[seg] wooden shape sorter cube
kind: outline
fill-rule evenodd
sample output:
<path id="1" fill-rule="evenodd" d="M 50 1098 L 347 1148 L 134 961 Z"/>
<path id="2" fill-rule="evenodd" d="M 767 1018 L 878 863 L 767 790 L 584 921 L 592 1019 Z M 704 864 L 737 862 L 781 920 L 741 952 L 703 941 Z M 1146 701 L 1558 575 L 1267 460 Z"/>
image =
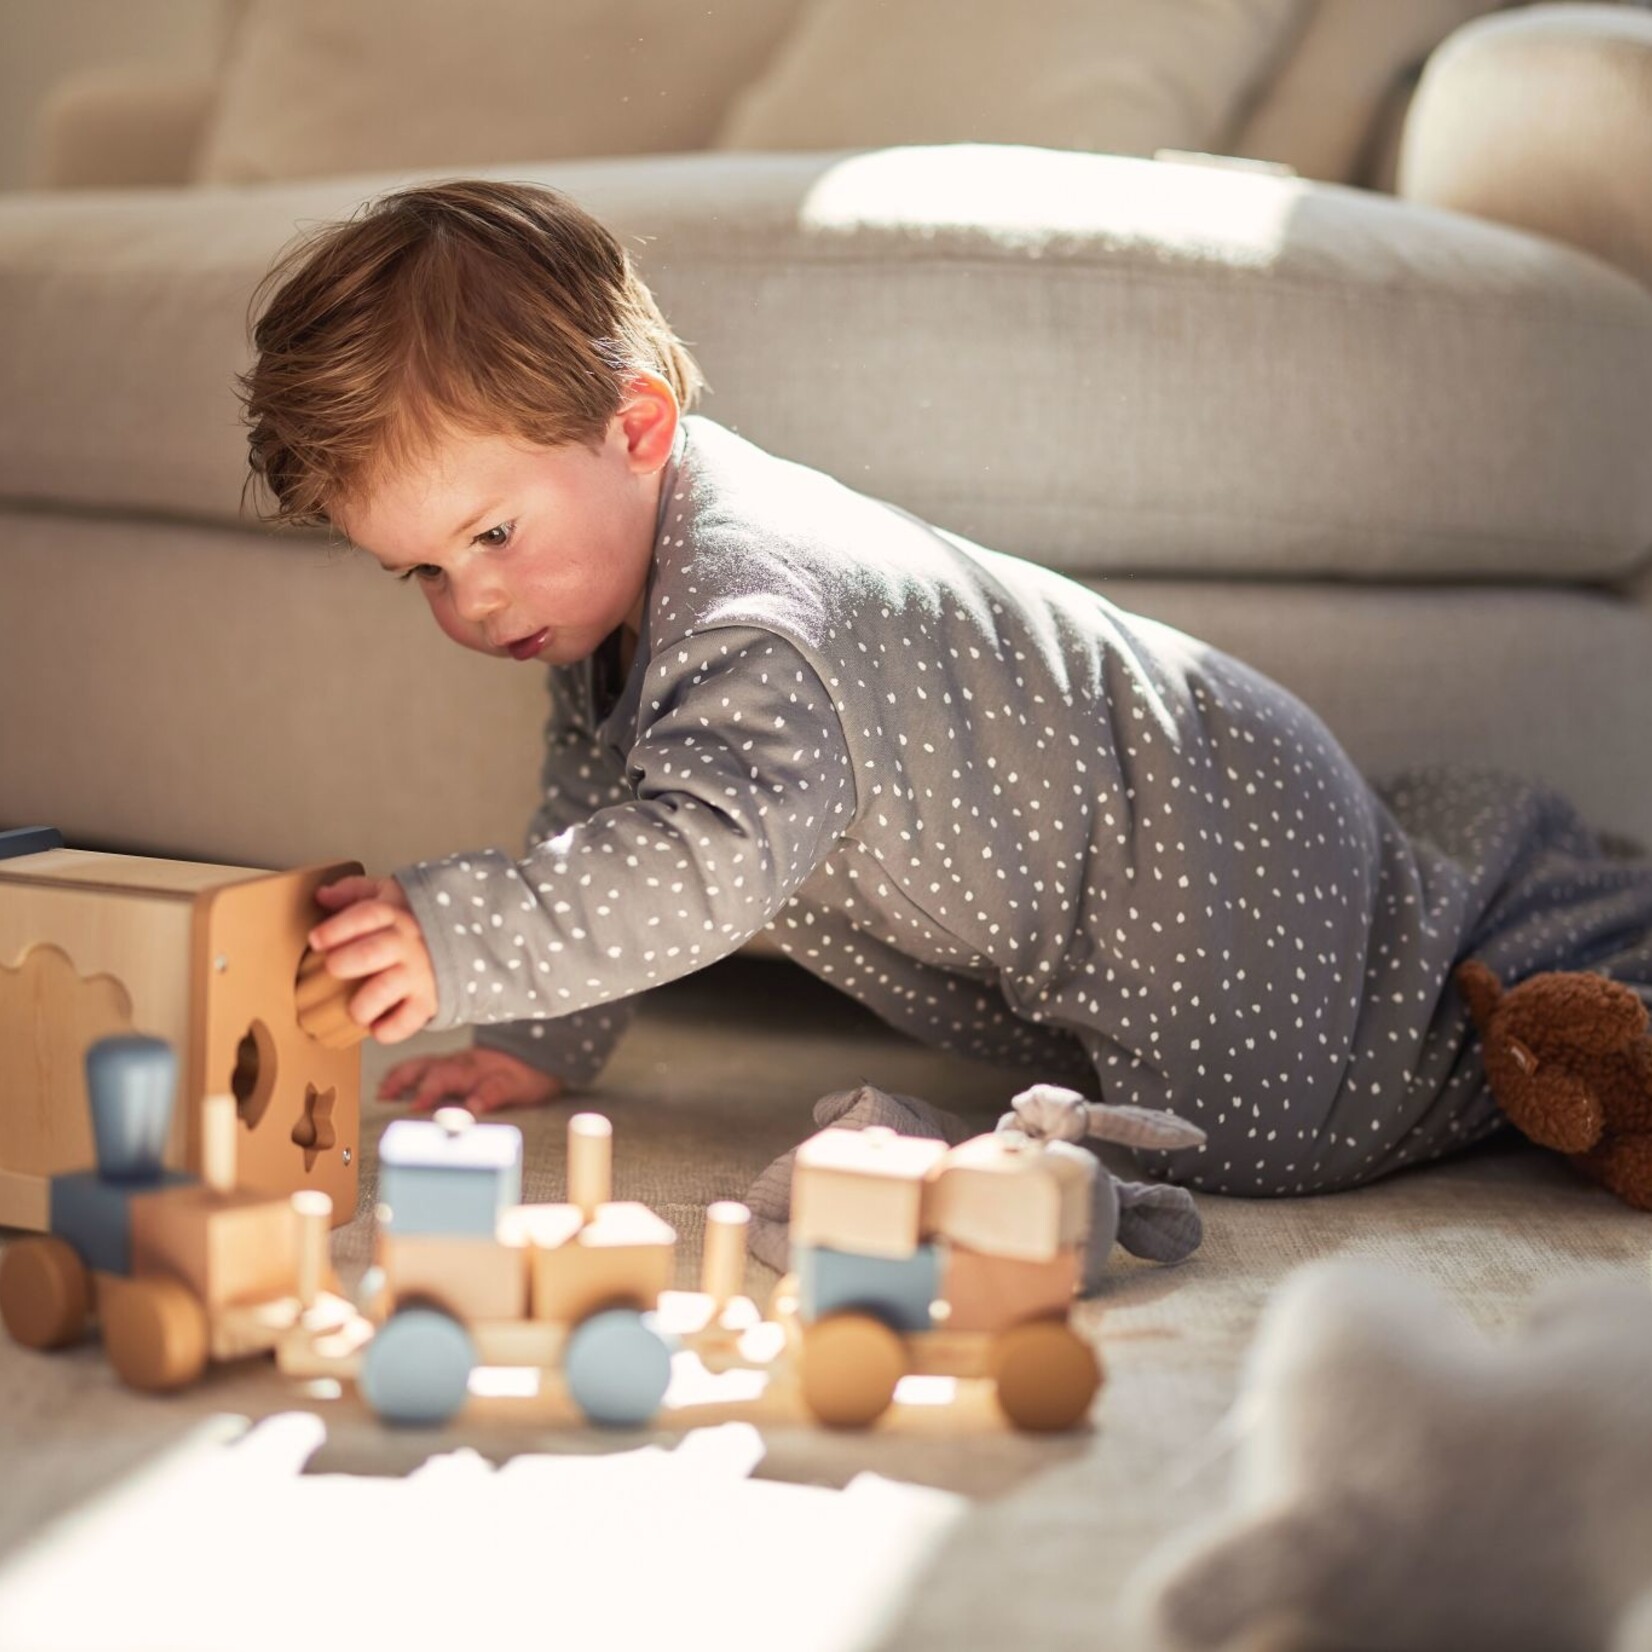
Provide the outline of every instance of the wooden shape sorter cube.
<path id="1" fill-rule="evenodd" d="M 924 1192 L 923 1230 L 990 1255 L 1040 1262 L 1053 1260 L 1060 1251 L 1080 1244 L 1088 1227 L 1092 1179 L 1097 1170 L 1093 1156 L 1060 1143 L 1041 1143 L 1012 1132 L 979 1135 L 944 1152 Z"/>
<path id="2" fill-rule="evenodd" d="M 242 1187 L 274 1196 L 312 1188 L 329 1194 L 335 1223 L 354 1215 L 358 1169 L 359 1049 L 325 1045 L 300 1025 L 297 985 L 308 930 L 325 915 L 313 898 L 316 887 L 362 869 L 354 862 L 284 872 L 55 848 L 0 859 L 0 1224 L 44 1229 L 50 1176 L 83 1169 L 94 1161 L 84 1069 L 85 1049 L 104 1034 L 133 1030 L 165 1039 L 181 1054 L 182 1077 L 164 1162 L 173 1168 L 200 1170 L 202 1104 L 210 1092 L 234 1093 L 239 1121 L 236 1154 Z"/>
<path id="3" fill-rule="evenodd" d="M 791 1241 L 797 1245 L 818 1245 L 848 1252 L 897 1258 L 911 1255 L 918 1246 L 925 1180 L 947 1151 L 945 1142 L 901 1136 L 882 1126 L 859 1130 L 829 1128 L 804 1141 L 797 1150 L 792 1174 Z"/>
<path id="4" fill-rule="evenodd" d="M 676 1232 L 645 1204 L 613 1201 L 599 1206 L 594 1218 L 586 1223 L 577 1205 L 532 1205 L 516 1207 L 500 1224 L 501 1238 L 527 1243 L 531 1316 L 536 1320 L 573 1324 L 601 1308 L 623 1304 L 650 1310 L 672 1281 Z"/>

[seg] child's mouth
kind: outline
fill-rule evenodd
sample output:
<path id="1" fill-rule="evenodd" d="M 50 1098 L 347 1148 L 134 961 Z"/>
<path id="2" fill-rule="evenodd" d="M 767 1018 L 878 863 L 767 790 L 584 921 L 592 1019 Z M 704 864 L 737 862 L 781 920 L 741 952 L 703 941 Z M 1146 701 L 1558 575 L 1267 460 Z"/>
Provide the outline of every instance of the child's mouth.
<path id="1" fill-rule="evenodd" d="M 508 652 L 516 659 L 524 661 L 534 658 L 547 644 L 549 637 L 548 627 L 529 636 L 507 645 Z"/>

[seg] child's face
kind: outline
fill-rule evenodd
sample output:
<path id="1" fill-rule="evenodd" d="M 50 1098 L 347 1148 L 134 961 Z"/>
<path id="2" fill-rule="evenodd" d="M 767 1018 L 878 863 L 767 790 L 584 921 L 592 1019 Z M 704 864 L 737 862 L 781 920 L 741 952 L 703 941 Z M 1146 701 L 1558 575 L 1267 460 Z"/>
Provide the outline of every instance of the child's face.
<path id="1" fill-rule="evenodd" d="M 450 434 L 421 462 L 389 476 L 359 501 L 333 515 L 336 524 L 387 569 L 419 585 L 442 631 L 462 645 L 493 656 L 565 664 L 587 657 L 622 623 L 637 629 L 652 551 L 661 477 L 679 423 L 676 403 L 665 381 L 646 377 L 612 420 L 599 451 L 577 444 L 541 448 L 511 436 Z"/>

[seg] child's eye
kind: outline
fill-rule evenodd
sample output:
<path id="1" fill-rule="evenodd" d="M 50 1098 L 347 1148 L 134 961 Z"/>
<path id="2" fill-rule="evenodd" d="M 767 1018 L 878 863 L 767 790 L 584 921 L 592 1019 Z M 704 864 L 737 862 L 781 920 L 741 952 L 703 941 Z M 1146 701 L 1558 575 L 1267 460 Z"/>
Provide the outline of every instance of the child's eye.
<path id="1" fill-rule="evenodd" d="M 436 565 L 419 564 L 396 576 L 399 582 L 405 583 L 416 578 L 422 583 L 429 583 L 442 576 L 443 570 Z"/>
<path id="2" fill-rule="evenodd" d="M 514 520 L 496 526 L 477 535 L 474 541 L 492 548 L 500 548 L 509 542 L 514 530 Z"/>

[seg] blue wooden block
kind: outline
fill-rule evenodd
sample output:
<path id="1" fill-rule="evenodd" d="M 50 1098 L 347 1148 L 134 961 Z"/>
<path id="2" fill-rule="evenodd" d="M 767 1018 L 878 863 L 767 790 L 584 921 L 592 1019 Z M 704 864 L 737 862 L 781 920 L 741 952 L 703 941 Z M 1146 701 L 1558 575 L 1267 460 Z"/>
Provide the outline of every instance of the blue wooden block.
<path id="1" fill-rule="evenodd" d="M 63 846 L 63 838 L 56 829 L 44 827 L 24 827 L 0 831 L 0 860 L 43 852 Z"/>
<path id="2" fill-rule="evenodd" d="M 858 1309 L 872 1313 L 898 1331 L 920 1331 L 932 1328 L 931 1304 L 940 1296 L 943 1261 L 942 1246 L 933 1243 L 918 1247 L 912 1255 L 902 1258 L 867 1256 L 823 1246 L 793 1245 L 793 1267 L 799 1279 L 799 1314 L 806 1323 L 837 1310 Z"/>
<path id="3" fill-rule="evenodd" d="M 160 1174 L 172 1122 L 178 1065 L 173 1049 L 164 1039 L 142 1034 L 118 1034 L 96 1040 L 85 1053 L 85 1067 L 98 1170 L 107 1179 L 152 1182 Z"/>
<path id="4" fill-rule="evenodd" d="M 165 1170 L 151 1179 L 106 1180 L 91 1170 L 51 1176 L 49 1183 L 49 1231 L 70 1243 L 90 1269 L 122 1275 L 130 1273 L 130 1202 L 134 1196 L 196 1181 L 197 1177 L 181 1171 Z"/>
<path id="5" fill-rule="evenodd" d="M 515 1125 L 475 1124 L 454 1130 L 438 1116 L 435 1120 L 399 1119 L 388 1126 L 380 1140 L 379 1203 L 388 1209 L 388 1224 L 398 1235 L 418 1233 L 493 1236 L 498 1218 L 505 1209 L 521 1202 L 522 1137 Z"/>

